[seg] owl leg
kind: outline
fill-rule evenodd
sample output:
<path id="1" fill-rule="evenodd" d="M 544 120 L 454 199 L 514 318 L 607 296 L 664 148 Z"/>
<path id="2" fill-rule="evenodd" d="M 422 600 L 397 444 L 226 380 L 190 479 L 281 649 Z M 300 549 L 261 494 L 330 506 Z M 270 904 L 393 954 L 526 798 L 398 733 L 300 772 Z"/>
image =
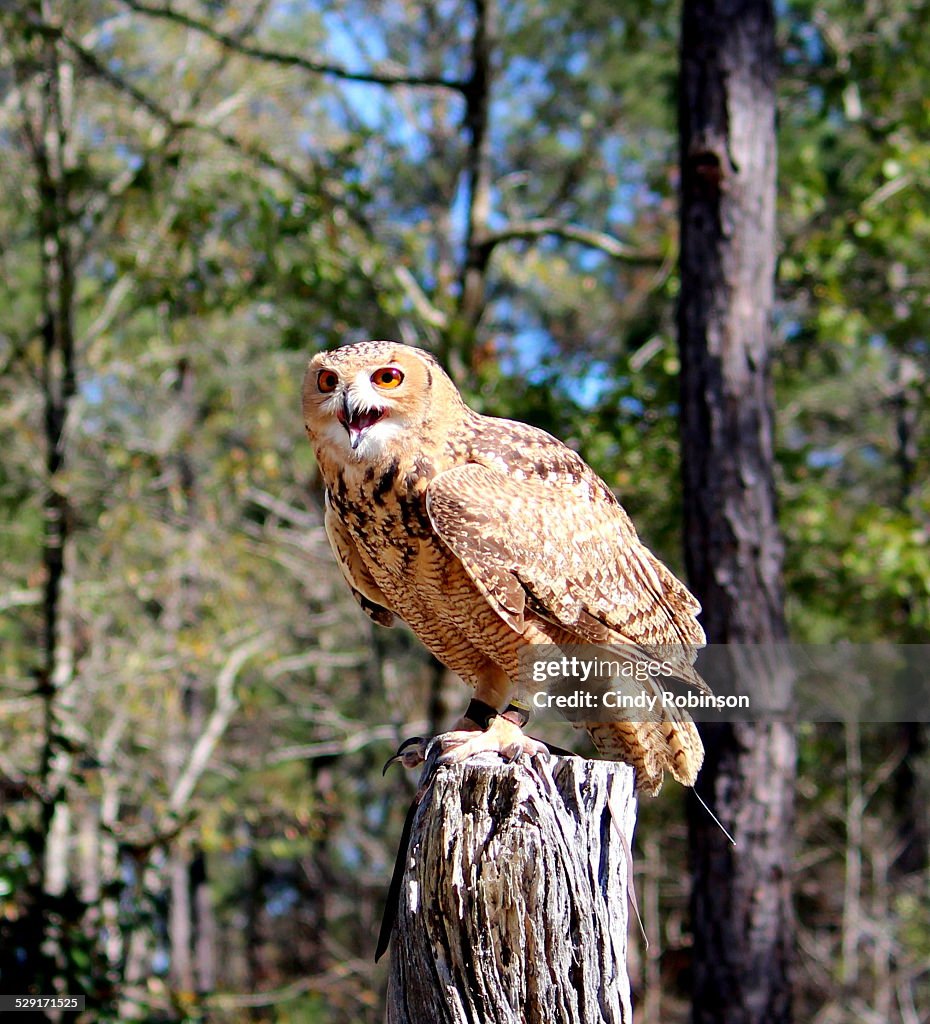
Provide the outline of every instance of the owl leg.
<path id="1" fill-rule="evenodd" d="M 415 768 L 424 762 L 429 754 L 438 747 L 440 752 L 436 762 L 442 764 L 457 763 L 481 752 L 498 752 L 505 760 L 513 761 L 523 754 L 531 755 L 542 753 L 568 753 L 560 748 L 551 749 L 543 743 L 525 735 L 521 729 L 527 717 L 520 707 L 511 703 L 502 714 L 480 701 L 472 700 L 466 715 L 461 718 L 454 729 L 431 738 L 415 737 L 403 741 L 396 754 L 385 763 L 383 774 L 392 763 L 399 763 L 406 768 Z"/>
<path id="2" fill-rule="evenodd" d="M 514 760 L 523 754 L 531 755 L 549 752 L 545 744 L 523 734 L 522 727 L 528 719 L 528 712 L 522 705 L 509 703 L 502 713 L 498 709 L 506 703 L 512 687 L 508 677 L 495 666 L 482 674 L 475 686 L 475 695 L 464 714 L 450 731 L 428 739 L 417 737 L 404 741 L 394 756 L 385 764 L 385 770 L 395 761 L 407 768 L 416 767 L 425 760 L 428 754 L 439 748 L 438 764 L 460 763 L 477 753 L 496 752 L 507 760 Z"/>
<path id="3" fill-rule="evenodd" d="M 512 761 L 525 754 L 530 756 L 549 753 L 547 746 L 541 742 L 525 735 L 519 725 L 504 714 L 495 714 L 484 730 L 461 729 L 442 734 L 434 738 L 430 744 L 440 746 L 441 752 L 437 760 L 441 764 L 459 763 L 479 753 L 488 752 L 498 752 L 505 760 Z"/>

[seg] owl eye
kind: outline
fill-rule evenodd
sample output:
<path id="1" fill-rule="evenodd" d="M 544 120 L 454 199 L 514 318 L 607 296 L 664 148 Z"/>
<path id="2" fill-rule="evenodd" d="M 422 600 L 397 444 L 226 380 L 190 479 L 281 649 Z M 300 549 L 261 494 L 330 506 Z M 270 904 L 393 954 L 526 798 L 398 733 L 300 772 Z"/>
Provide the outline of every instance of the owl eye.
<path id="1" fill-rule="evenodd" d="M 318 376 L 318 388 L 321 393 L 330 393 L 334 391 L 338 384 L 338 376 L 334 371 L 328 370 L 321 370 Z"/>
<path id="2" fill-rule="evenodd" d="M 371 376 L 371 382 L 377 387 L 383 389 L 392 389 L 398 387 L 402 382 L 404 378 L 404 374 L 398 369 L 394 367 L 386 367 L 375 371 Z"/>

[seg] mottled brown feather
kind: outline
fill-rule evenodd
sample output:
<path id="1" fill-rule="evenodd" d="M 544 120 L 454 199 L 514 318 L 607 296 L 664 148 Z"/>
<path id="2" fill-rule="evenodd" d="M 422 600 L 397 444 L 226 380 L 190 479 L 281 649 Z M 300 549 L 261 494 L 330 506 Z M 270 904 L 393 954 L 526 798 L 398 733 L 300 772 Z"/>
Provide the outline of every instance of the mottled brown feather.
<path id="1" fill-rule="evenodd" d="M 470 410 L 431 354 L 390 342 L 368 342 L 314 357 L 304 383 L 304 417 L 327 488 L 327 534 L 348 583 L 369 616 L 387 625 L 395 613 L 406 621 L 436 656 L 476 688 L 476 695 L 502 708 L 518 674 L 520 653 L 529 644 L 630 645 L 675 661 L 675 675 L 706 689 L 692 665 L 705 636 L 697 620 L 700 605 L 670 571 L 641 544 L 632 523 L 609 488 L 578 455 L 551 435 L 523 423 L 482 416 Z M 672 710 L 643 721 L 580 722 L 603 755 L 633 764 L 640 790 L 657 793 L 666 770 L 685 785 L 692 785 L 704 756 L 700 738 L 689 716 Z M 378 421 L 359 450 L 349 448 L 336 417 L 343 399 L 358 409 L 376 408 Z M 382 395 L 367 385 L 368 376 L 386 365 L 398 368 L 404 377 L 397 390 Z M 335 371 L 340 382 L 332 397 L 319 391 L 320 370 Z"/>
<path id="2" fill-rule="evenodd" d="M 394 624 L 395 616 L 386 606 L 387 602 L 360 556 L 354 542 L 339 517 L 333 510 L 330 497 L 327 491 L 325 501 L 324 528 L 340 569 L 353 595 L 360 606 L 376 623 L 389 628 Z"/>

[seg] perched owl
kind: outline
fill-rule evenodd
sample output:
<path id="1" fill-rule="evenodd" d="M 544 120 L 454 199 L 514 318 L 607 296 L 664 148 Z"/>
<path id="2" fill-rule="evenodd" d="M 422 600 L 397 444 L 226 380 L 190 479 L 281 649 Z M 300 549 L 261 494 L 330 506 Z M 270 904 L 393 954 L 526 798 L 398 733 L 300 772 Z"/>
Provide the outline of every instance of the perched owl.
<path id="1" fill-rule="evenodd" d="M 548 433 L 523 423 L 481 415 L 470 409 L 435 358 L 425 351 L 388 341 L 371 341 L 316 355 L 309 363 L 303 385 L 303 418 L 326 488 L 325 528 L 341 569 L 361 607 L 382 626 L 402 617 L 434 655 L 475 689 L 474 699 L 456 730 L 441 737 L 444 760 L 458 760 L 488 748 L 510 756 L 543 748 L 519 729 L 527 716 L 503 712 L 513 694 L 521 650 L 533 644 L 657 647 L 683 652 L 681 678 L 704 685 L 690 666 L 705 637 L 696 617 L 700 607 L 691 594 L 639 541 L 633 525 L 610 489 L 576 453 Z M 638 790 L 655 794 L 668 771 L 683 784 L 693 785 L 704 753 L 695 725 L 685 714 L 660 710 L 650 721 L 580 721 L 601 754 L 633 765 Z"/>

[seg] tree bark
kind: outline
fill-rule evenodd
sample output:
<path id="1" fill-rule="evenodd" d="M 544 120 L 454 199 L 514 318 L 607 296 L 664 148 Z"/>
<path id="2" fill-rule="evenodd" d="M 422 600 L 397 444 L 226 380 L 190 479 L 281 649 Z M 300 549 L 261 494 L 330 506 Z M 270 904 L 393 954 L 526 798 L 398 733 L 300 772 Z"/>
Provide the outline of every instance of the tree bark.
<path id="1" fill-rule="evenodd" d="M 627 1023 L 632 1019 L 626 961 L 629 851 L 635 817 L 631 770 L 625 766 L 567 758 L 503 766 L 497 757 L 437 769 L 413 820 L 393 937 L 387 1013 L 388 1024 L 460 1024 L 477 1021 L 513 1024 L 543 1020 L 555 1024 Z"/>
<path id="2" fill-rule="evenodd" d="M 680 109 L 681 185 L 681 297 L 679 309 L 682 447 L 686 559 L 690 582 L 704 609 L 702 619 L 710 643 L 759 645 L 733 654 L 734 672 L 742 659 L 774 691 L 766 697 L 790 705 L 791 676 L 777 664 L 777 645 L 787 637 L 781 582 L 782 550 L 775 509 L 770 323 L 775 257 L 775 71 L 774 12 L 771 0 L 685 0 L 682 24 Z M 688 809 L 693 870 L 694 1021 L 721 1024 L 776 1023 L 791 1020 L 789 971 L 793 934 L 788 873 L 791 857 L 795 740 L 791 727 L 780 721 L 705 726 L 701 729 L 708 755 L 696 786 L 737 840 L 734 848 L 692 799 Z"/>
<path id="3" fill-rule="evenodd" d="M 40 283 L 41 391 L 43 402 L 44 469 L 42 509 L 42 617 L 35 675 L 43 713 L 36 791 L 40 800 L 39 825 L 32 839 L 32 852 L 38 871 L 25 900 L 36 920 L 22 972 L 48 992 L 57 980 L 67 991 L 73 967 L 61 935 L 78 924 L 82 910 L 79 901 L 72 899 L 69 854 L 72 832 L 69 786 L 71 779 L 76 669 L 73 630 L 73 515 L 69 503 L 66 478 L 69 467 L 68 422 L 77 392 L 77 354 L 75 327 L 77 276 L 71 186 L 75 165 L 72 134 L 73 120 L 74 68 L 55 39 L 36 40 L 25 36 L 13 39 L 12 50 L 22 133 L 30 159 L 36 197 L 34 210 Z M 47 0 L 32 0 L 23 7 L 28 17 L 42 20 L 51 14 Z"/>
<path id="4" fill-rule="evenodd" d="M 202 849 L 198 849 L 192 865 L 191 879 L 196 927 L 195 943 L 194 947 L 197 993 L 212 993 L 216 987 L 217 969 L 216 949 L 217 943 L 217 924 L 207 871 L 207 858 Z"/>
<path id="5" fill-rule="evenodd" d="M 193 951 L 194 922 L 190 886 L 190 854 L 185 844 L 177 840 L 169 856 L 170 891 L 171 895 L 168 919 L 168 930 L 170 945 L 170 980 L 174 988 L 186 993 L 193 993 L 195 989 Z"/>
<path id="6" fill-rule="evenodd" d="M 468 147 L 465 171 L 465 184 L 467 200 L 466 217 L 465 257 L 461 273 L 459 307 L 452 337 L 448 339 L 445 356 L 454 378 L 463 376 L 472 369 L 475 332 L 486 307 L 487 274 L 491 251 L 480 243 L 487 226 L 491 210 L 491 146 L 489 125 L 493 71 L 492 60 L 495 44 L 497 13 L 495 0 L 472 0 L 474 23 L 471 45 L 471 71 L 464 93 L 466 109 L 463 121 L 468 137 Z"/>

